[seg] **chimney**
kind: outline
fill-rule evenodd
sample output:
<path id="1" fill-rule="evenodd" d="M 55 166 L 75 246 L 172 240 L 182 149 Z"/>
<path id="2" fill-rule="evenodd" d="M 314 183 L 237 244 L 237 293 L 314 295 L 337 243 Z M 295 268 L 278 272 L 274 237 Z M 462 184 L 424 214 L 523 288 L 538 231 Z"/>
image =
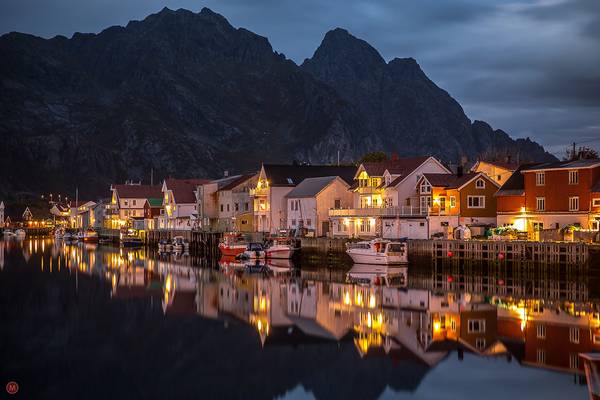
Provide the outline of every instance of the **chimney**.
<path id="1" fill-rule="evenodd" d="M 224 172 L 224 177 L 229 177 L 229 172 L 230 171 L 226 170 Z"/>
<path id="2" fill-rule="evenodd" d="M 463 169 L 464 169 L 463 165 L 458 165 L 457 168 L 457 173 L 456 173 L 458 177 L 462 177 L 463 175 Z"/>

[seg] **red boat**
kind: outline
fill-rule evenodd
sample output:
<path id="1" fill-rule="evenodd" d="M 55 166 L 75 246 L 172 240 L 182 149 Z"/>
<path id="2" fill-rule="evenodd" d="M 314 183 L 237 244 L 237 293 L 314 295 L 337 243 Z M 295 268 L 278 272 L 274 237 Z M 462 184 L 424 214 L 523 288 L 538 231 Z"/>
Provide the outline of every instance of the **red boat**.
<path id="1" fill-rule="evenodd" d="M 99 238 L 98 234 L 95 230 L 91 229 L 89 229 L 84 232 L 83 233 L 83 241 L 87 243 L 97 243 L 99 242 Z"/>
<path id="2" fill-rule="evenodd" d="M 224 237 L 219 245 L 219 249 L 223 256 L 231 256 L 235 257 L 242 253 L 246 250 L 247 244 L 242 235 L 238 233 L 228 233 L 224 235 Z"/>

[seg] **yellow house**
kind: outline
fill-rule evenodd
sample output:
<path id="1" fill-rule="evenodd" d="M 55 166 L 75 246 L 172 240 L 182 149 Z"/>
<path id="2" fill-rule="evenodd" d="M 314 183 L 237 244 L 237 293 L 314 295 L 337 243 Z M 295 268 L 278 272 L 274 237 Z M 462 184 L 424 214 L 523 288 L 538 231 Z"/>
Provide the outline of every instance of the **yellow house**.
<path id="1" fill-rule="evenodd" d="M 516 170 L 518 168 L 518 164 L 509 162 L 487 161 L 480 160 L 471 168 L 471 172 L 478 173 L 483 173 L 495 181 L 500 186 L 504 184 Z"/>

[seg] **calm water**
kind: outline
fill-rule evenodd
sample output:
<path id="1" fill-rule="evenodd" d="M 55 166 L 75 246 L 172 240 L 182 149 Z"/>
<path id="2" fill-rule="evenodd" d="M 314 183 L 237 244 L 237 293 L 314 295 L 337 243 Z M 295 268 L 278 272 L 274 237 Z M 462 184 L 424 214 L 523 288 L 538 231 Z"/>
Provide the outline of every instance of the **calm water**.
<path id="1" fill-rule="evenodd" d="M 587 399 L 587 391 L 576 354 L 597 349 L 593 339 L 599 325 L 597 310 L 598 286 L 595 271 L 581 266 L 543 267 L 534 265 L 463 262 L 459 260 L 421 260 L 404 269 L 395 270 L 377 285 L 368 283 L 374 276 L 368 267 L 337 265 L 331 268 L 313 261 L 294 266 L 284 261 L 266 268 L 251 268 L 226 259 L 218 263 L 184 256 L 175 259 L 143 251 L 124 251 L 114 247 L 64 244 L 36 238 L 22 241 L 0 241 L 0 387 L 13 380 L 20 384 L 19 393 L 11 398 L 144 399 L 194 398 L 203 399 L 552 399 Z"/>

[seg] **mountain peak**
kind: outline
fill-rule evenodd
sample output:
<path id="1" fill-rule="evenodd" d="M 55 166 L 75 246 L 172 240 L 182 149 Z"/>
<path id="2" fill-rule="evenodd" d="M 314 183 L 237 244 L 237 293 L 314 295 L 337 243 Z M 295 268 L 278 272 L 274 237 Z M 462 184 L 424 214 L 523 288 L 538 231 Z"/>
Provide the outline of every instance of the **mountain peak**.
<path id="1" fill-rule="evenodd" d="M 352 35 L 348 30 L 338 27 L 326 33 L 320 45 L 315 52 L 313 56 L 309 61 L 323 61 L 328 60 L 333 63 L 339 62 L 352 64 L 354 66 L 376 67 L 385 64 L 384 60 L 376 49 L 372 47 L 369 43 Z"/>

